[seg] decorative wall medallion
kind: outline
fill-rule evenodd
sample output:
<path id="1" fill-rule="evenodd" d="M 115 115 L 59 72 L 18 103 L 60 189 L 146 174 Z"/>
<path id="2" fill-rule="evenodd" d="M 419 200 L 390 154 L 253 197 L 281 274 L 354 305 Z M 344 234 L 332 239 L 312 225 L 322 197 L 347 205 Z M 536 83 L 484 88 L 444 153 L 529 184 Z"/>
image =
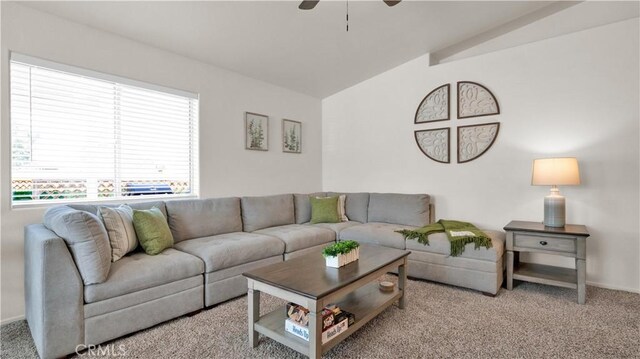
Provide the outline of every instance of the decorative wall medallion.
<path id="1" fill-rule="evenodd" d="M 497 122 L 493 123 L 465 126 L 460 126 L 456 129 L 458 133 L 457 138 L 458 152 L 457 157 L 457 163 L 463 163 L 471 161 L 479 157 L 487 151 L 493 144 L 498 134 L 500 124 Z"/>
<path id="2" fill-rule="evenodd" d="M 500 113 L 499 105 L 494 95 L 487 88 L 480 84 L 468 81 L 457 82 L 458 91 L 457 102 L 458 107 L 457 112 L 459 119 L 465 118 L 495 115 Z"/>
<path id="3" fill-rule="evenodd" d="M 437 128 L 439 129 L 422 130 L 414 131 L 415 139 L 418 146 L 423 153 L 432 160 L 443 163 L 450 163 L 450 128 Z"/>
<path id="4" fill-rule="evenodd" d="M 421 102 L 416 111 L 414 122 L 415 124 L 421 123 L 450 120 L 450 108 L 449 104 L 450 92 L 450 84 L 445 84 L 432 90 Z"/>

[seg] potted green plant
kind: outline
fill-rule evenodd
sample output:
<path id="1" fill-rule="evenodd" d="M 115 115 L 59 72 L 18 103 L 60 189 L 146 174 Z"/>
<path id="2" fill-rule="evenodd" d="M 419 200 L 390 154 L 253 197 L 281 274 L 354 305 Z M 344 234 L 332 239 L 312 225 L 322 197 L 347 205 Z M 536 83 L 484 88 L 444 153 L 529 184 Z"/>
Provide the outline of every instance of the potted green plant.
<path id="1" fill-rule="evenodd" d="M 326 266 L 334 268 L 338 268 L 359 259 L 359 248 L 360 244 L 358 242 L 351 240 L 346 240 L 331 245 L 324 248 L 322 252 L 326 262 Z"/>

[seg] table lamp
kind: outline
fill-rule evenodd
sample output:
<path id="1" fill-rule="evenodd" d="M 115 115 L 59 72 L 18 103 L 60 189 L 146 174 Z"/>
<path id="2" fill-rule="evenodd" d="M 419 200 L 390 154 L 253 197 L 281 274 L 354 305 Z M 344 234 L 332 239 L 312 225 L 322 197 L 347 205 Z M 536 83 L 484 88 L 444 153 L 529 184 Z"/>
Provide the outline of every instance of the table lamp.
<path id="1" fill-rule="evenodd" d="M 561 195 L 558 186 L 563 185 L 580 185 L 579 166 L 576 158 L 545 158 L 543 159 L 536 159 L 533 161 L 532 180 L 532 185 L 547 186 L 552 186 L 549 195 L 544 198 L 544 225 L 551 227 L 564 227 L 565 223 L 565 197 Z"/>

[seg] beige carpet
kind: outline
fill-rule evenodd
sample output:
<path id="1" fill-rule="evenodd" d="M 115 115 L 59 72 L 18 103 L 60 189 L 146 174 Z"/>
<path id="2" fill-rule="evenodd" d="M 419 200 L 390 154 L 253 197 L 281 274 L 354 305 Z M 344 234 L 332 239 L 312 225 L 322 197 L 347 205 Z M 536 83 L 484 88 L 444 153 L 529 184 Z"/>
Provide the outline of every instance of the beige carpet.
<path id="1" fill-rule="evenodd" d="M 586 305 L 577 305 L 575 290 L 523 283 L 510 291 L 503 289 L 495 298 L 487 297 L 477 292 L 429 282 L 410 280 L 408 286 L 408 307 L 404 311 L 392 306 L 324 356 L 330 358 L 597 358 L 640 358 L 640 295 L 631 293 L 588 287 Z M 241 297 L 190 317 L 183 317 L 109 343 L 117 349 L 121 347 L 129 358 L 303 358 L 295 352 L 263 336 L 257 349 L 248 348 L 246 317 L 246 297 Z M 35 358 L 36 354 L 26 323 L 21 321 L 1 327 L 2 358 Z M 283 302 L 263 294 L 262 305 L 267 310 L 278 308 Z"/>

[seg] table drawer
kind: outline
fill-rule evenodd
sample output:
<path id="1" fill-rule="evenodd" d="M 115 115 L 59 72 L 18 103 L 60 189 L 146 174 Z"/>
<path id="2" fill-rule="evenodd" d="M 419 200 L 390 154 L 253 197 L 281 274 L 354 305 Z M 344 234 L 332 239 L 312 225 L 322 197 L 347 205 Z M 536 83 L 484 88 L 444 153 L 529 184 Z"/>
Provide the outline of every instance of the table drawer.
<path id="1" fill-rule="evenodd" d="M 542 236 L 527 234 L 514 233 L 514 247 L 537 249 L 541 250 L 561 252 L 572 253 L 576 253 L 576 240 L 572 238 L 566 238 Z"/>

